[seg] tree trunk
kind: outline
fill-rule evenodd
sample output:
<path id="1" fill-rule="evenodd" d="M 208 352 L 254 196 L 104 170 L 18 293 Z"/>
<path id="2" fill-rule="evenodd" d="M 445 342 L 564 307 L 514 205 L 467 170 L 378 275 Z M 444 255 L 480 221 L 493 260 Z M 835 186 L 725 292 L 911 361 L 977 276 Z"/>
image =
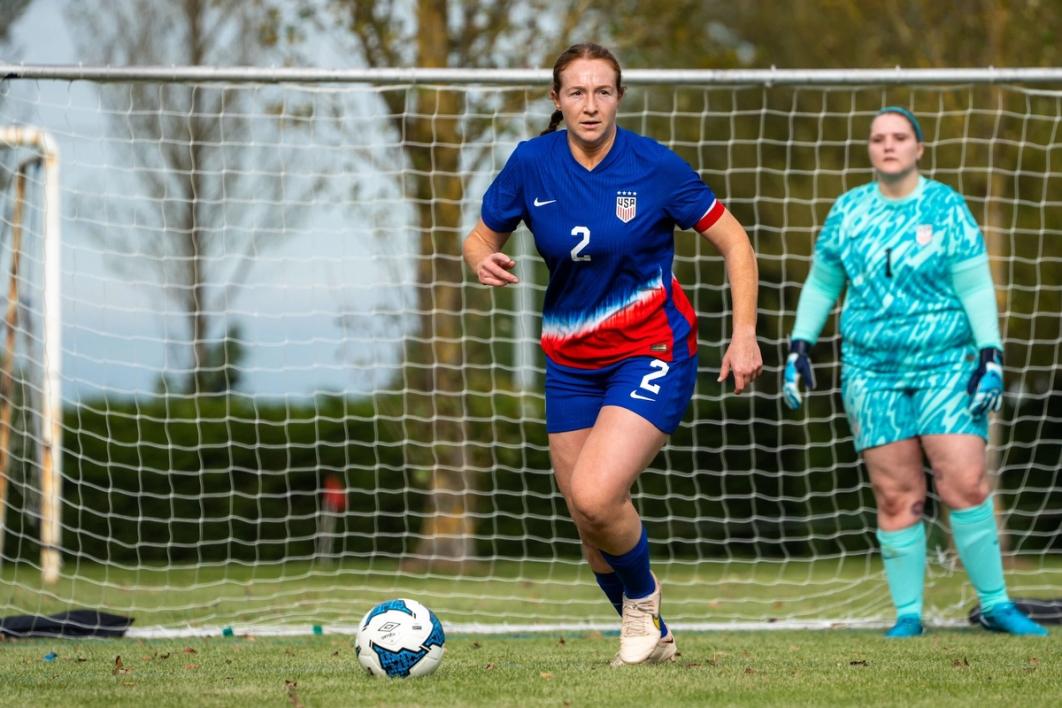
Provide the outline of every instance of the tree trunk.
<path id="1" fill-rule="evenodd" d="M 431 422 L 416 424 L 418 449 L 409 455 L 423 458 L 430 452 L 426 463 L 431 469 L 431 496 L 423 528 L 412 558 L 403 563 L 405 567 L 460 570 L 474 557 L 473 485 L 468 460 L 461 311 L 463 273 L 461 221 L 462 179 L 460 172 L 460 105 L 458 92 L 447 90 L 417 89 L 415 118 L 406 118 L 407 151 L 413 165 L 421 240 L 417 271 L 420 342 L 411 339 L 406 348 L 409 387 L 406 396 L 406 414 L 410 416 L 410 430 L 417 418 Z M 418 0 L 418 51 L 421 67 L 441 67 L 447 64 L 446 0 Z"/>

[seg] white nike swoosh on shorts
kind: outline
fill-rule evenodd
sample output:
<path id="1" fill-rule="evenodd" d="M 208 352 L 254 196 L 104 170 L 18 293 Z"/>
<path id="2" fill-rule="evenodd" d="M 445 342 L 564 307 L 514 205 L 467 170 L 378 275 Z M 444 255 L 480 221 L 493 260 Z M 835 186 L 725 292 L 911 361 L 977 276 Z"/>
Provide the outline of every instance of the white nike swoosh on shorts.
<path id="1" fill-rule="evenodd" d="M 555 199 L 546 201 L 541 201 L 536 197 L 533 202 L 535 207 L 539 207 L 554 203 L 558 200 Z"/>
<path id="2" fill-rule="evenodd" d="M 636 391 L 630 391 L 630 397 L 639 400 L 643 400 L 653 402 L 657 399 L 651 398 L 641 395 Z"/>

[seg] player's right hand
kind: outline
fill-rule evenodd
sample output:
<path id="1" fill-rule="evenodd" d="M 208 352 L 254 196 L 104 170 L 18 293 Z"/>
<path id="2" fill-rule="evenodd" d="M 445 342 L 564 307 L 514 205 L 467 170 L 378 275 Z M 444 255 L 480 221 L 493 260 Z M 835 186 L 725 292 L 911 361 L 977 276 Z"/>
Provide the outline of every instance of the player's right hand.
<path id="1" fill-rule="evenodd" d="M 786 405 L 793 410 L 798 409 L 802 403 L 800 384 L 803 379 L 808 390 L 815 389 L 815 382 L 813 370 L 808 354 L 811 344 L 805 340 L 793 339 L 790 344 L 790 350 L 784 370 L 783 383 L 783 395 Z"/>
<path id="2" fill-rule="evenodd" d="M 491 253 L 480 261 L 475 270 L 479 282 L 488 286 L 500 287 L 519 282 L 517 276 L 510 272 L 516 265 L 516 261 L 500 251 Z"/>

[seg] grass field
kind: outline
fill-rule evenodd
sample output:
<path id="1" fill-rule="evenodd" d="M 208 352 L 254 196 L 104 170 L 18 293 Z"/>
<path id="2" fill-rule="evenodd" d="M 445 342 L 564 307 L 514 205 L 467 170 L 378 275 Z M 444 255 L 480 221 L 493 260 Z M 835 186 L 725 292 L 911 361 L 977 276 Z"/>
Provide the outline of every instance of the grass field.
<path id="1" fill-rule="evenodd" d="M 251 638 L 243 637 L 170 640 L 22 640 L 0 644 L 0 673 L 3 677 L 5 705 L 34 706 L 284 706 L 396 705 L 417 706 L 511 705 L 530 706 L 759 705 L 962 706 L 1058 706 L 1062 695 L 1062 629 L 1040 640 L 1011 638 L 971 628 L 939 630 L 917 640 L 890 641 L 869 630 L 825 630 L 694 633 L 679 636 L 680 657 L 673 665 L 610 669 L 607 665 L 618 639 L 595 632 L 575 634 L 460 636 L 449 639 L 441 668 L 429 678 L 402 680 L 373 679 L 358 668 L 349 637 Z"/>
<path id="2" fill-rule="evenodd" d="M 886 641 L 877 628 L 690 631 L 695 623 L 749 620 L 847 618 L 884 621 L 892 614 L 878 563 L 859 561 L 661 564 L 656 567 L 665 588 L 665 615 L 677 626 L 680 656 L 675 664 L 611 670 L 607 665 L 617 648 L 615 632 L 588 631 L 586 622 L 615 627 L 619 623 L 584 567 L 565 563 L 499 563 L 462 577 L 406 574 L 390 561 L 320 567 L 309 564 L 125 570 L 98 566 L 66 567 L 58 585 L 43 587 L 33 569 L 11 566 L 0 569 L 0 614 L 48 613 L 80 606 L 133 615 L 136 629 L 152 626 L 213 628 L 209 638 L 93 640 L 26 639 L 0 642 L 0 674 L 5 692 L 0 706 L 176 706 L 573 705 L 805 705 L 1062 706 L 1062 626 L 1044 640 L 998 636 L 960 623 L 972 601 L 963 572 L 931 565 L 926 599 L 933 628 L 926 638 Z M 357 665 L 350 636 L 330 633 L 333 626 L 352 626 L 375 601 L 398 596 L 419 598 L 438 613 L 449 633 L 440 671 L 425 679 L 390 681 L 370 678 Z M 1062 563 L 1041 557 L 1009 569 L 1012 595 L 1062 595 Z M 467 626 L 496 622 L 550 621 L 571 630 L 497 634 L 468 633 Z M 308 634 L 295 637 L 253 636 L 240 629 L 278 623 Z M 312 624 L 325 625 L 324 635 L 309 635 Z M 221 637 L 220 626 L 234 626 L 235 636 Z"/>

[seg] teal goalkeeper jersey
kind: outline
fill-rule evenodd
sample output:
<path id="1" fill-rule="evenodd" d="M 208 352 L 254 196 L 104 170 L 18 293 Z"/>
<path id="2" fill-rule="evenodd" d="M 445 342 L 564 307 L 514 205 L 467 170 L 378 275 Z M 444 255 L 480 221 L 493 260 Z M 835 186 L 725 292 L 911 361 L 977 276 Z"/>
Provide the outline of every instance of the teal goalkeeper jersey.
<path id="1" fill-rule="evenodd" d="M 882 195 L 875 181 L 844 193 L 833 205 L 815 247 L 815 259 L 832 270 L 841 268 L 847 280 L 847 291 L 841 317 L 842 354 L 845 364 L 873 371 L 917 374 L 928 369 L 969 367 L 969 356 L 974 350 L 974 338 L 965 310 L 952 284 L 951 266 L 986 254 L 981 232 L 961 195 L 946 185 L 921 177 L 913 193 L 896 201 Z"/>

